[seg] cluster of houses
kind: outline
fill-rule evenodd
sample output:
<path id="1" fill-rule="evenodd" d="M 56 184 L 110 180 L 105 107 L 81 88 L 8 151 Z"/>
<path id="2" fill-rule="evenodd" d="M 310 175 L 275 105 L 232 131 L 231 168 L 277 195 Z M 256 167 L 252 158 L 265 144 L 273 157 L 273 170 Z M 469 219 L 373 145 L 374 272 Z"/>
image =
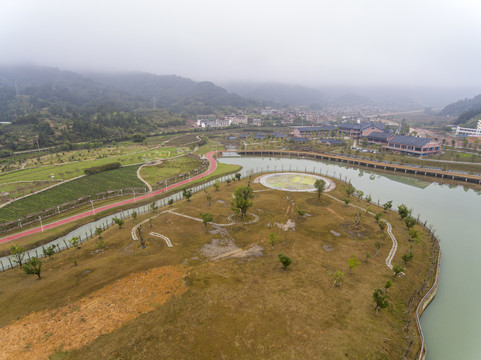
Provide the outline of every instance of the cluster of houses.
<path id="1" fill-rule="evenodd" d="M 261 126 L 261 119 L 250 119 L 245 115 L 234 115 L 226 116 L 223 118 L 218 118 L 214 115 L 198 115 L 197 117 L 196 126 L 202 128 L 216 128 L 227 127 L 233 125 L 248 126 L 246 125 L 257 126 Z"/>
<path id="2" fill-rule="evenodd" d="M 386 129 L 383 123 L 364 122 L 366 123 L 344 123 L 337 126 L 329 124 L 315 126 L 297 127 L 293 129 L 294 138 L 309 140 L 319 138 L 321 142 L 327 142 L 335 140 L 333 139 L 321 139 L 328 137 L 342 136 L 372 144 L 380 145 L 383 150 L 418 156 L 425 156 L 439 154 L 441 150 L 441 145 L 437 140 L 430 138 L 424 138 L 402 135 L 398 135 Z"/>

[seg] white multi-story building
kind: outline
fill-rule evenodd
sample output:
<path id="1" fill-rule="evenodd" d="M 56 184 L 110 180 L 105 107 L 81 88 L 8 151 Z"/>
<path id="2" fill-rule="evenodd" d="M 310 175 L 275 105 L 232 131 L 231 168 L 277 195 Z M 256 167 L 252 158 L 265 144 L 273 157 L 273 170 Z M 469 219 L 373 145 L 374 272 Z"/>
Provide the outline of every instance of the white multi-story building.
<path id="1" fill-rule="evenodd" d="M 481 120 L 478 120 L 478 124 L 476 129 L 470 128 L 466 128 L 458 126 L 456 128 L 456 135 L 460 135 L 471 136 L 481 137 Z"/>

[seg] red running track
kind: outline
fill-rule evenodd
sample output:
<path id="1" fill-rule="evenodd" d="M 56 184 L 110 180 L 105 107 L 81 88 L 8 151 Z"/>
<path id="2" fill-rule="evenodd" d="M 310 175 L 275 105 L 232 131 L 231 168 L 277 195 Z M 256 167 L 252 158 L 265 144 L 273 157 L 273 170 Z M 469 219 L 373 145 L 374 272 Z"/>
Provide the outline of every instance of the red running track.
<path id="1" fill-rule="evenodd" d="M 157 191 L 140 196 L 135 199 L 130 199 L 106 205 L 95 209 L 98 212 L 129 204 L 135 203 L 137 201 L 147 199 L 158 195 L 167 191 L 196 180 L 213 173 L 217 167 L 217 163 L 214 158 L 215 150 L 206 154 L 206 156 L 209 162 L 209 168 L 203 173 L 189 179 L 187 179 Z M 44 225 L 43 230 L 51 229 L 89 216 L 95 214 L 93 210 L 92 210 L 82 213 Z M 26 231 L 8 236 L 0 239 L 0 243 L 3 243 L 14 240 L 43 231 L 41 227 L 37 227 Z"/>

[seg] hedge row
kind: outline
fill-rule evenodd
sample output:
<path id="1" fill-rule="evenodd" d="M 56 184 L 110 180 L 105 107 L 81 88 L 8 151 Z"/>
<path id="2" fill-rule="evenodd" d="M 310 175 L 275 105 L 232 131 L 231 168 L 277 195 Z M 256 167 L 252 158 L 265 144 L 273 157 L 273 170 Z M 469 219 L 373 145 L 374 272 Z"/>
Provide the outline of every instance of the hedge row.
<path id="1" fill-rule="evenodd" d="M 109 163 L 102 165 L 88 168 L 84 169 L 84 173 L 88 175 L 92 175 L 98 173 L 106 171 L 111 170 L 117 169 L 121 167 L 121 163 L 119 162 L 115 162 L 113 163 Z"/>

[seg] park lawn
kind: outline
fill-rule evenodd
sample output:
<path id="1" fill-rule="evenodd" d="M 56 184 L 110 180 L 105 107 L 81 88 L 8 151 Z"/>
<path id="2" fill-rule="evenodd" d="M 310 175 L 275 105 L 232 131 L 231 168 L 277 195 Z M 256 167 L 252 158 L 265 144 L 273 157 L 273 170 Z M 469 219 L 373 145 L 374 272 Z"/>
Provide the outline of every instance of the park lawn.
<path id="1" fill-rule="evenodd" d="M 14 202 L 0 209 L 0 221 L 8 221 L 18 219 L 27 215 L 71 201 L 84 196 L 92 195 L 106 191 L 134 187 L 145 187 L 145 184 L 138 179 L 136 174 L 138 166 L 127 166 L 118 169 L 107 171 L 73 180 L 42 192 Z"/>
<path id="2" fill-rule="evenodd" d="M 403 277 L 396 279 L 384 263 L 392 242 L 381 234 L 372 216 L 363 215 L 361 230 L 354 231 L 351 227 L 356 209 L 323 195 L 319 203 L 313 193 L 288 193 L 272 190 L 255 193 L 254 206 L 248 211 L 259 216 L 259 221 L 250 225 L 234 225 L 219 232 L 214 226 L 160 211 L 172 209 L 179 213 L 199 218 L 199 212 L 210 212 L 217 223 L 228 223 L 232 193 L 238 182 L 208 191 L 213 197 L 210 207 L 203 193 L 194 194 L 190 202 L 183 200 L 165 209 L 158 209 L 150 227 L 147 222 L 143 227 L 148 249 L 140 250 L 129 234 L 135 221 L 128 219 L 123 229 L 112 227 L 103 233 L 106 246 L 103 252 L 95 253 L 96 239 L 89 240 L 79 249 L 69 249 L 44 262 L 42 281 L 26 275 L 18 268 L 1 273 L 0 326 L 6 326 L 17 319 L 41 310 L 54 310 L 67 304 L 76 312 L 75 301 L 89 297 L 95 291 L 132 273 L 161 266 L 183 266 L 188 276 L 184 279 L 188 291 L 145 315 L 141 315 L 78 349 L 70 349 L 68 338 L 47 337 L 40 341 L 58 343 L 55 359 L 121 358 L 248 359 L 272 358 L 333 359 L 377 359 L 412 358 L 419 347 L 419 342 L 410 313 L 418 303 L 408 307 L 409 298 L 425 279 L 431 256 L 431 244 L 424 235 L 415 244 L 409 243 L 406 229 L 398 215 L 389 211 L 383 215 L 393 225 L 399 246 L 394 262 L 401 262 L 401 255 L 413 245 L 414 260 L 408 266 Z M 255 244 L 264 248 L 259 257 L 229 258 L 214 260 L 201 251 L 205 244 L 221 252 L 223 246 L 216 246 L 216 239 L 232 242 L 244 251 Z M 372 292 L 381 287 L 390 279 L 394 283 L 389 292 L 389 307 L 377 315 L 373 309 Z M 348 273 L 347 259 L 354 255 L 361 259 L 360 266 L 352 275 Z M 281 252 L 292 258 L 292 265 L 285 272 L 276 257 Z M 345 272 L 343 285 L 339 288 L 333 287 L 332 273 L 337 270 Z M 273 224 L 286 224 L 287 220 L 295 221 L 297 230 L 285 232 Z M 147 234 L 152 231 L 163 234 L 171 240 L 173 247 L 167 247 L 162 239 Z M 271 231 L 280 235 L 280 241 L 272 246 L 268 242 Z M 296 208 L 303 208 L 310 215 L 301 220 L 296 213 Z M 381 256 L 376 257 L 374 243 L 382 240 Z M 26 357 L 38 344 L 33 342 L 25 350 Z M 346 197 L 337 189 L 329 193 L 340 198 Z M 380 210 L 375 205 L 358 202 L 364 207 L 369 206 L 376 212 Z M 253 190 L 266 190 L 262 185 L 252 183 Z M 99 319 L 84 319 L 100 327 Z M 56 326 L 76 327 L 75 323 L 64 324 L 60 322 Z M 170 292 L 169 288 L 158 287 L 158 291 Z M 138 216 L 138 222 L 153 215 Z M 80 326 L 76 338 L 83 338 Z M 75 258 L 79 266 L 72 266 Z"/>
<path id="3" fill-rule="evenodd" d="M 0 174 L 0 184 L 10 182 L 18 181 L 47 180 L 51 179 L 52 173 L 55 179 L 60 179 L 67 180 L 84 174 L 84 169 L 109 163 L 115 162 L 119 162 L 124 166 L 141 163 L 154 160 L 161 158 L 166 158 L 178 155 L 185 151 L 183 149 L 168 147 L 163 148 L 158 148 L 150 150 L 143 150 L 139 152 L 110 157 L 106 157 L 84 161 L 82 160 L 69 163 L 54 165 L 49 165 L 36 168 L 29 168 L 3 174 Z"/>
<path id="4" fill-rule="evenodd" d="M 141 168 L 140 174 L 142 178 L 146 181 L 152 186 L 157 183 L 172 176 L 184 174 L 197 168 L 203 163 L 199 160 L 195 159 L 188 156 L 183 156 L 175 159 L 162 161 L 160 164 L 152 166 L 145 166 Z"/>

